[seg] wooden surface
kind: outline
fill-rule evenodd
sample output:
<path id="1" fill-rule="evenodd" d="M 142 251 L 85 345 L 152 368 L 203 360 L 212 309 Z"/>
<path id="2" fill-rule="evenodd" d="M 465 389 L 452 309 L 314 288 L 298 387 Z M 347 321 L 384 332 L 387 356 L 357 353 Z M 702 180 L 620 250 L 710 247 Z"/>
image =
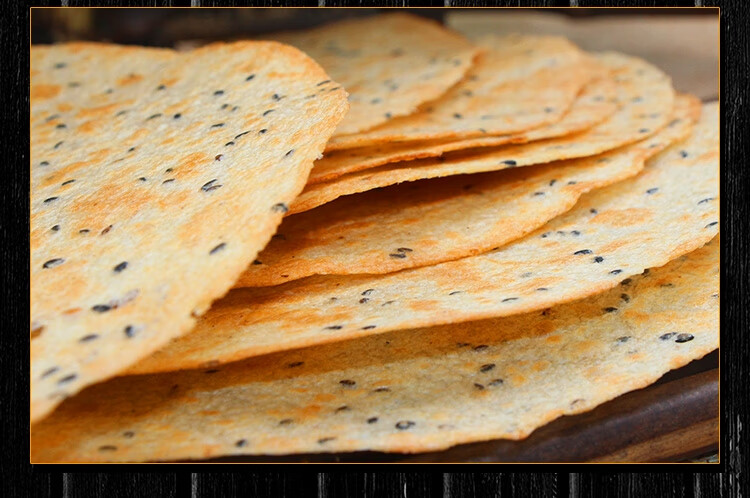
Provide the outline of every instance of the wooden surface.
<path id="1" fill-rule="evenodd" d="M 154 473 L 152 468 L 128 467 L 47 468 L 28 465 L 28 409 L 28 341 L 20 331 L 28 327 L 28 312 L 19 298 L 28 288 L 28 170 L 21 166 L 28 164 L 27 124 L 29 11 L 22 2 L 11 2 L 0 8 L 0 41 L 4 49 L 2 88 L 3 131 L 2 156 L 6 163 L 2 192 L 2 288 L 6 328 L 0 336 L 4 376 L 0 393 L 5 457 L 0 462 L 5 496 L 84 496 L 88 497 L 171 496 L 313 496 L 326 498 L 344 496 L 440 496 L 453 498 L 511 496 L 597 497 L 652 496 L 703 498 L 748 496 L 748 395 L 747 381 L 750 377 L 749 316 L 747 302 L 750 268 L 748 238 L 750 219 L 745 196 L 749 188 L 747 164 L 750 160 L 750 142 L 746 138 L 748 126 L 748 38 L 750 22 L 745 2 L 709 0 L 679 1 L 572 0 L 527 2 L 534 5 L 611 6 L 682 6 L 691 5 L 722 6 L 722 102 L 724 117 L 722 141 L 722 276 L 727 292 L 722 292 L 722 388 L 721 393 L 722 473 L 665 472 L 663 468 L 648 469 L 657 473 L 630 473 L 643 468 L 596 467 L 599 472 L 571 473 L 568 467 L 557 473 L 529 473 L 515 474 L 505 467 L 492 468 L 492 473 L 475 472 L 486 468 L 460 467 L 461 473 L 439 473 L 441 467 L 430 467 L 433 473 L 411 471 L 407 473 L 359 473 L 355 470 L 393 470 L 389 468 L 321 468 L 324 472 L 314 473 L 315 467 L 284 467 L 276 474 L 273 467 L 248 466 L 221 473 L 219 467 L 162 467 Z M 47 0 L 33 5 L 189 5 L 191 1 L 104 1 Z M 518 5 L 519 1 L 501 0 L 492 5 Z M 487 5 L 479 2 L 459 2 L 463 5 Z M 281 2 L 256 2 L 260 5 Z"/>

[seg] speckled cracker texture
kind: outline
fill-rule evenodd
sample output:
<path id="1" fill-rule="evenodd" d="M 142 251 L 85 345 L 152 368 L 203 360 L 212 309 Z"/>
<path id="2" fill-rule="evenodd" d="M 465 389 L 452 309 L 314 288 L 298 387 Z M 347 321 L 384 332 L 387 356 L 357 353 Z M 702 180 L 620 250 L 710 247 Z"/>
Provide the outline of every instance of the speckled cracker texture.
<path id="1" fill-rule="evenodd" d="M 407 141 L 443 138 L 464 138 L 517 132 L 559 121 L 570 106 L 580 90 L 595 74 L 585 53 L 564 38 L 511 35 L 502 37 L 488 37 L 480 42 L 482 52 L 464 78 L 438 99 L 424 105 L 415 113 L 389 121 L 366 132 L 334 137 L 325 150 L 336 150 L 401 140 Z"/>
<path id="2" fill-rule="evenodd" d="M 446 139 L 406 142 L 393 142 L 365 147 L 326 152 L 323 158 L 316 162 L 306 185 L 329 181 L 345 174 L 380 166 L 388 163 L 440 156 L 446 152 L 483 147 L 498 146 L 513 143 L 523 143 L 566 135 L 584 131 L 608 118 L 617 110 L 616 87 L 614 81 L 602 67 L 603 76 L 595 79 L 586 85 L 561 120 L 546 126 L 534 128 L 530 130 L 502 135 L 488 136 L 456 140 Z"/>
<path id="3" fill-rule="evenodd" d="M 629 391 L 645 387 L 666 373 L 718 348 L 719 291 L 719 239 L 662 267 L 627 279 L 603 294 L 545 310 L 502 318 L 398 332 L 269 355 L 215 369 L 118 378 L 89 389 L 62 405 L 56 413 L 35 427 L 31 442 L 31 462 L 69 462 L 197 459 L 236 454 L 275 454 L 372 450 L 399 452 L 435 451 L 460 443 L 500 438 L 521 440 L 540 426 L 563 415 L 581 413 Z"/>
<path id="4" fill-rule="evenodd" d="M 265 36 L 296 46 L 312 57 L 339 83 L 349 92 L 350 111 L 335 131 L 336 136 L 360 132 L 385 122 L 393 117 L 411 114 L 420 104 L 438 98 L 466 74 L 479 50 L 460 35 L 441 26 L 434 21 L 403 13 L 391 13 L 383 15 L 347 20 L 304 31 L 270 34 Z"/>
<path id="5" fill-rule="evenodd" d="M 673 107 L 675 94 L 668 76 L 655 67 L 640 59 L 616 53 L 597 54 L 596 59 L 613 72 L 617 86 L 617 98 L 621 108 L 607 120 L 583 132 L 552 139 L 474 151 L 447 153 L 443 157 L 393 163 L 341 176 L 331 181 L 307 186 L 290 208 L 290 213 L 306 211 L 342 196 L 408 181 L 461 174 L 483 172 L 544 163 L 552 161 L 595 155 L 646 138 L 668 124 Z"/>
<path id="6" fill-rule="evenodd" d="M 271 42 L 244 42 L 229 44 L 215 44 L 183 54 L 165 50 L 82 43 L 31 48 L 31 421 L 38 421 L 63 400 L 88 385 L 110 377 L 193 327 L 196 317 L 204 313 L 213 300 L 223 295 L 272 235 L 292 200 L 301 191 L 312 165 L 347 109 L 346 94 L 315 62 L 293 47 Z M 304 97 L 322 88 L 330 89 L 310 100 Z"/>
<path id="7" fill-rule="evenodd" d="M 211 365 L 275 351 L 341 340 L 393 330 L 458 322 L 530 312 L 607 291 L 626 278 L 651 267 L 658 267 L 705 244 L 718 233 L 718 198 L 719 132 L 718 107 L 715 103 L 703 106 L 701 118 L 690 137 L 649 160 L 645 169 L 635 177 L 583 195 L 573 209 L 520 239 L 495 251 L 440 264 L 383 275 L 349 276 L 315 276 L 275 287 L 235 289 L 200 320 L 196 330 L 136 365 L 133 371 L 142 373 Z M 542 190 L 546 192 L 563 187 L 557 183 Z M 409 258 L 409 251 L 393 249 Z"/>
<path id="8" fill-rule="evenodd" d="M 571 208 L 582 194 L 634 176 L 643 168 L 645 161 L 672 143 L 686 138 L 700 115 L 701 103 L 696 97 L 679 96 L 672 117 L 676 122 L 645 140 L 598 155 L 532 167 L 414 182 L 344 197 L 313 210 L 287 217 L 269 243 L 235 284 L 235 287 L 276 285 L 315 274 L 377 274 L 440 263 L 482 253 L 503 245 L 522 236 Z"/>

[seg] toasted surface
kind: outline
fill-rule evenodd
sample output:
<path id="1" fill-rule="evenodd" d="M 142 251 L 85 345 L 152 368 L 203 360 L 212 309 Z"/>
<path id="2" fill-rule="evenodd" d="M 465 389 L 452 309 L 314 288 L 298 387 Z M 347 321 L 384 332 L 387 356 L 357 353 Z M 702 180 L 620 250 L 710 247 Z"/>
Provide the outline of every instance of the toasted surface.
<path id="1" fill-rule="evenodd" d="M 636 276 L 600 295 L 538 312 L 501 318 L 392 333 L 269 355 L 211 370 L 185 371 L 159 375 L 123 377 L 90 388 L 62 405 L 59 410 L 32 430 L 31 462 L 127 461 L 197 459 L 233 454 L 274 454 L 371 450 L 406 452 L 437 450 L 461 443 L 499 438 L 522 439 L 536 428 L 563 415 L 585 412 L 626 392 L 647 386 L 667 372 L 718 348 L 719 239 L 650 273 Z"/>
<path id="2" fill-rule="evenodd" d="M 244 42 L 229 44 L 213 44 L 185 54 L 164 50 L 85 43 L 32 47 L 31 58 L 31 421 L 38 421 L 64 399 L 88 385 L 110 377 L 190 329 L 214 299 L 221 297 L 272 236 L 288 204 L 301 190 L 315 158 L 346 111 L 346 93 L 340 89 L 308 100 L 303 97 L 329 77 L 314 61 L 295 48 L 273 42 Z"/>
<path id="3" fill-rule="evenodd" d="M 445 28 L 434 21 L 403 13 L 390 13 L 381 15 L 343 21 L 308 30 L 263 35 L 298 47 L 316 60 L 349 94 L 350 110 L 335 132 L 336 135 L 356 133 L 388 121 L 392 117 L 407 115 L 415 111 L 420 104 L 438 98 L 465 75 L 479 50 L 460 35 Z"/>
<path id="4" fill-rule="evenodd" d="M 446 152 L 481 147 L 498 146 L 513 143 L 523 143 L 566 135 L 586 130 L 610 117 L 617 108 L 615 95 L 617 90 L 614 81 L 602 70 L 604 75 L 588 83 L 574 101 L 568 112 L 563 115 L 561 120 L 549 125 L 511 134 L 471 138 L 458 140 L 446 139 L 411 142 L 392 142 L 366 147 L 327 152 L 322 159 L 316 161 L 308 181 L 308 185 L 329 181 L 345 174 L 363 170 L 394 162 L 439 156 Z"/>
<path id="5" fill-rule="evenodd" d="M 615 80 L 618 84 L 617 98 L 622 107 L 607 120 L 583 132 L 562 137 L 523 144 L 481 149 L 474 151 L 447 153 L 443 157 L 393 163 L 341 176 L 331 181 L 307 186 L 290 208 L 290 213 L 306 211 L 342 196 L 408 181 L 461 174 L 483 172 L 544 163 L 559 160 L 595 155 L 648 137 L 667 124 L 673 107 L 674 91 L 668 76 L 643 60 L 615 53 L 604 53 L 597 56 L 598 61 L 613 71 Z"/>
<path id="6" fill-rule="evenodd" d="M 350 276 L 315 276 L 275 287 L 234 289 L 201 318 L 194 332 L 178 340 L 136 365 L 131 371 L 141 373 L 182 369 L 233 361 L 260 354 L 401 329 L 466 321 L 529 312 L 609 290 L 627 277 L 664 264 L 705 244 L 718 233 L 718 197 L 719 133 L 718 107 L 715 103 L 704 106 L 701 118 L 687 141 L 675 144 L 648 162 L 646 167 L 638 176 L 583 195 L 573 209 L 528 235 L 496 251 L 439 264 L 382 275 Z"/>
<path id="7" fill-rule="evenodd" d="M 482 51 L 464 78 L 441 97 L 424 105 L 415 113 L 388 121 L 365 132 L 333 137 L 325 150 L 336 150 L 375 144 L 396 140 L 419 140 L 443 138 L 462 138 L 518 132 L 558 121 L 568 109 L 583 85 L 593 77 L 594 73 L 585 54 L 568 40 L 560 37 L 543 37 L 513 35 L 500 37 L 487 37 L 477 42 Z M 382 100 L 390 99 L 387 93 Z"/>
<path id="8" fill-rule="evenodd" d="M 643 168 L 645 161 L 672 143 L 686 138 L 700 115 L 701 103 L 696 97 L 679 96 L 671 119 L 677 121 L 645 140 L 598 155 L 533 167 L 413 182 L 344 197 L 313 210 L 285 218 L 271 241 L 236 283 L 234 287 L 277 285 L 314 274 L 380 274 L 452 260 L 483 253 L 520 237 L 571 208 L 582 194 L 635 175 Z"/>

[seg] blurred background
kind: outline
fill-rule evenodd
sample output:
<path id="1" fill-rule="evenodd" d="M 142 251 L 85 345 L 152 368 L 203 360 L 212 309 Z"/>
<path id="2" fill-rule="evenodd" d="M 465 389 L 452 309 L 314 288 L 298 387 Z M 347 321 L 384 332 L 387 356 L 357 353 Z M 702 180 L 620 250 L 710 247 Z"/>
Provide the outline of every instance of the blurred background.
<path id="1" fill-rule="evenodd" d="M 714 100 L 718 97 L 719 11 L 715 8 L 644 8 L 494 9 L 412 8 L 403 10 L 439 21 L 471 38 L 491 33 L 501 34 L 515 32 L 566 36 L 583 49 L 592 51 L 615 50 L 641 57 L 658 66 L 672 76 L 676 90 L 695 94 L 704 100 Z M 34 44 L 82 40 L 169 47 L 186 50 L 211 41 L 250 38 L 262 38 L 264 33 L 280 30 L 307 28 L 347 18 L 373 15 L 395 9 L 338 8 L 65 8 L 31 8 L 31 37 Z"/>

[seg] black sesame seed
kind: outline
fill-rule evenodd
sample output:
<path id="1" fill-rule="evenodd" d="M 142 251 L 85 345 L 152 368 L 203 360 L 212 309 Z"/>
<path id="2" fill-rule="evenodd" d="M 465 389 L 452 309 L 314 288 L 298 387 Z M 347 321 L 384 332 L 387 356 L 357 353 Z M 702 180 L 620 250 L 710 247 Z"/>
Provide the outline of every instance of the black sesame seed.
<path id="1" fill-rule="evenodd" d="M 55 225 L 50 229 L 53 231 L 58 231 L 60 229 L 60 225 Z"/>
<path id="2" fill-rule="evenodd" d="M 486 349 L 490 346 L 486 345 L 479 345 L 475 347 L 474 346 L 474 351 L 481 351 Z"/>
<path id="3" fill-rule="evenodd" d="M 226 243 L 224 243 L 222 242 L 210 250 L 209 254 L 212 255 L 220 251 L 226 247 Z"/>
<path id="4" fill-rule="evenodd" d="M 148 117 L 147 120 L 155 119 L 156 118 L 162 116 L 161 112 L 156 114 L 154 114 Z"/>
<path id="5" fill-rule="evenodd" d="M 43 161 L 39 163 L 39 166 L 48 166 L 49 164 L 49 162 L 47 161 Z"/>
<path id="6" fill-rule="evenodd" d="M 260 265 L 263 263 L 259 260 L 255 259 L 252 263 L 254 265 Z"/>
<path id="7" fill-rule="evenodd" d="M 540 191 L 536 192 L 534 192 L 532 196 L 541 196 L 545 195 L 545 193 Z"/>
<path id="8" fill-rule="evenodd" d="M 117 449 L 117 447 L 112 445 L 105 445 L 99 447 L 99 451 L 116 451 Z"/>
<path id="9" fill-rule="evenodd" d="M 613 275 L 616 275 L 622 272 L 622 270 L 620 269 L 616 269 L 609 272 L 609 273 Z"/>
<path id="10" fill-rule="evenodd" d="M 127 268 L 128 264 L 125 260 L 114 267 L 114 271 L 116 272 L 120 272 Z"/>
<path id="11" fill-rule="evenodd" d="M 332 81 L 330 80 L 326 80 L 322 81 L 316 84 L 316 86 L 321 86 L 330 82 Z"/>
<path id="12" fill-rule="evenodd" d="M 488 386 L 496 386 L 501 385 L 504 383 L 503 379 L 498 379 L 500 378 L 496 379 L 495 379 L 489 382 Z"/>
<path id="13" fill-rule="evenodd" d="M 396 428 L 400 430 L 405 430 L 410 428 L 417 424 L 414 423 L 416 422 L 410 421 L 400 421 L 395 424 Z"/>
<path id="14" fill-rule="evenodd" d="M 217 369 L 210 369 L 203 372 L 206 374 L 212 374 L 217 373 L 221 370 Z"/>
<path id="15" fill-rule="evenodd" d="M 507 165 L 510 166 L 516 166 L 517 164 L 518 163 L 514 160 L 506 160 L 501 162 L 501 164 Z"/>
<path id="16" fill-rule="evenodd" d="M 369 301 L 369 298 L 361 298 L 359 301 L 360 304 L 363 304 Z"/>
<path id="17" fill-rule="evenodd" d="M 344 405 L 339 407 L 335 410 L 335 413 L 339 413 L 344 411 L 348 411 L 351 410 L 348 406 Z"/>
<path id="18" fill-rule="evenodd" d="M 64 68 L 68 65 L 65 63 L 56 63 L 54 66 L 55 69 L 59 69 Z"/>
<path id="19" fill-rule="evenodd" d="M 640 133 L 646 133 L 650 131 L 648 128 L 642 128 L 637 131 Z"/>
<path id="20" fill-rule="evenodd" d="M 377 422 L 379 420 L 378 417 L 370 417 L 372 418 L 368 418 L 367 421 L 368 424 L 372 424 Z"/>
<path id="21" fill-rule="evenodd" d="M 89 342 L 98 338 L 100 336 L 97 334 L 89 334 L 78 340 L 82 343 Z"/>
<path id="22" fill-rule="evenodd" d="M 324 327 L 324 330 L 339 330 L 343 328 L 343 325 L 334 325 L 330 326 Z"/>
<path id="23" fill-rule="evenodd" d="M 653 188 L 649 188 L 651 189 L 646 190 L 646 194 L 652 194 L 658 191 L 659 189 L 655 187 Z"/>
<path id="24" fill-rule="evenodd" d="M 275 109 L 271 109 L 269 110 L 265 110 L 267 111 L 263 112 L 262 116 L 265 116 L 275 111 L 273 110 Z"/>
<path id="25" fill-rule="evenodd" d="M 123 437 L 128 438 L 133 438 L 135 434 L 133 431 L 126 431 L 123 433 Z"/>
<path id="26" fill-rule="evenodd" d="M 632 281 L 632 279 L 630 278 L 626 278 L 620 283 L 623 285 L 629 285 Z"/>
<path id="27" fill-rule="evenodd" d="M 512 297 L 510 298 L 506 298 L 501 301 L 502 302 L 509 302 L 518 300 L 518 298 L 516 297 Z"/>
<path id="28" fill-rule="evenodd" d="M 88 229 L 83 229 L 79 230 L 79 233 L 81 234 L 85 234 L 90 232 L 90 230 Z"/>
<path id="29" fill-rule="evenodd" d="M 279 425 L 289 425 L 293 423 L 293 419 L 284 419 L 279 422 Z"/>
<path id="30" fill-rule="evenodd" d="M 268 130 L 264 128 L 264 129 L 259 130 L 259 132 L 257 133 L 261 134 L 265 134 Z"/>
<path id="31" fill-rule="evenodd" d="M 456 119 L 462 119 L 463 116 L 459 113 L 454 113 L 453 116 Z"/>
<path id="32" fill-rule="evenodd" d="M 325 443 L 337 439 L 334 437 L 324 437 L 326 438 L 322 438 L 318 439 L 318 443 L 320 444 L 324 444 Z"/>
<path id="33" fill-rule="evenodd" d="M 111 225 L 110 225 L 101 231 L 101 235 L 105 235 L 106 234 L 111 230 L 113 226 Z"/>
<path id="34" fill-rule="evenodd" d="M 593 260 L 595 263 L 599 263 L 605 260 L 604 259 L 604 258 L 600 256 L 597 256 L 593 258 Z"/>
<path id="35" fill-rule="evenodd" d="M 660 336 L 659 337 L 660 340 L 666 340 L 670 339 L 676 335 L 678 334 L 675 332 L 669 332 L 671 333 L 666 333 Z"/>
<path id="36" fill-rule="evenodd" d="M 406 254 L 402 253 L 392 253 L 388 255 L 393 258 L 403 259 L 406 258 Z"/>
<path id="37" fill-rule="evenodd" d="M 288 207 L 285 203 L 278 203 L 274 205 L 273 205 L 271 209 L 275 212 L 279 212 L 284 213 L 288 212 L 289 208 Z"/>
<path id="38" fill-rule="evenodd" d="M 67 128 L 67 125 L 65 124 L 60 124 L 56 125 L 57 130 L 58 129 L 62 129 Z"/>
<path id="39" fill-rule="evenodd" d="M 592 208 L 591 210 L 590 208 L 590 213 L 592 214 L 596 214 L 599 212 L 596 209 Z"/>
<path id="40" fill-rule="evenodd" d="M 226 143 L 225 146 L 231 146 L 235 144 L 235 142 L 234 141 L 230 141 Z"/>
<path id="41" fill-rule="evenodd" d="M 591 254 L 592 252 L 592 251 L 588 249 L 583 249 L 585 250 L 580 250 L 573 253 L 575 255 L 580 255 Z"/>
<path id="42" fill-rule="evenodd" d="M 136 328 L 131 325 L 129 325 L 124 328 L 124 332 L 127 337 L 130 338 L 134 337 L 136 334 Z"/>
<path id="43" fill-rule="evenodd" d="M 688 153 L 688 152 L 683 150 L 681 151 L 680 152 L 680 156 L 683 158 L 687 158 L 689 154 Z"/>
<path id="44" fill-rule="evenodd" d="M 485 388 L 486 387 L 482 384 L 478 383 L 473 383 L 474 387 L 478 390 L 484 390 Z"/>
<path id="45" fill-rule="evenodd" d="M 48 203 L 56 200 L 60 197 L 51 197 L 44 200 L 43 203 Z"/>
<path id="46" fill-rule="evenodd" d="M 577 184 L 577 181 L 571 181 L 567 182 L 567 185 L 573 185 Z"/>
<path id="47" fill-rule="evenodd" d="M 128 112 L 127 110 L 122 110 L 115 114 L 115 116 L 121 116 Z"/>
<path id="48" fill-rule="evenodd" d="M 60 385 L 68 383 L 76 379 L 77 378 L 77 374 L 71 374 L 69 375 L 64 377 L 57 381 L 58 385 Z"/>
<path id="49" fill-rule="evenodd" d="M 181 113 L 177 113 L 173 115 L 173 119 L 180 119 L 182 115 Z"/>
<path id="50" fill-rule="evenodd" d="M 701 204 L 705 203 L 710 202 L 710 201 L 715 199 L 714 197 L 710 197 L 710 198 L 703 199 L 696 204 Z"/>
<path id="51" fill-rule="evenodd" d="M 65 259 L 61 258 L 55 258 L 45 262 L 42 267 L 46 269 L 51 268 L 57 266 L 63 263 L 64 263 Z"/>
<path id="52" fill-rule="evenodd" d="M 356 385 L 356 381 L 346 379 L 344 380 L 339 381 L 340 384 L 344 386 L 352 386 Z"/>
<path id="53" fill-rule="evenodd" d="M 219 96 L 224 94 L 224 91 L 222 90 L 216 90 L 218 91 L 214 91 L 213 94 L 215 96 Z"/>
<path id="54" fill-rule="evenodd" d="M 173 179 L 168 179 L 161 182 L 164 184 L 170 183 L 176 181 Z"/>
<path id="55" fill-rule="evenodd" d="M 113 308 L 109 305 L 97 304 L 99 305 L 95 305 L 91 308 L 93 311 L 101 313 L 109 311 Z"/>
<path id="56" fill-rule="evenodd" d="M 235 136 L 234 138 L 237 139 L 251 132 L 249 131 L 245 131 Z"/>
<path id="57" fill-rule="evenodd" d="M 137 179 L 144 182 L 148 180 L 144 177 L 140 177 L 140 178 Z"/>
<path id="58" fill-rule="evenodd" d="M 212 129 L 215 128 L 219 128 L 224 126 L 224 123 L 215 123 L 217 124 L 213 124 L 209 127 Z"/>
<path id="59" fill-rule="evenodd" d="M 675 340 L 676 343 L 681 343 L 688 342 L 694 339 L 694 335 L 686 333 L 680 333 L 682 334 L 678 334 Z"/>
<path id="60" fill-rule="evenodd" d="M 455 295 L 460 293 L 463 291 L 453 291 L 448 294 L 450 295 Z"/>
<path id="61" fill-rule="evenodd" d="M 246 77 L 245 81 L 250 81 L 255 78 L 255 74 L 250 74 L 250 75 Z"/>
<path id="62" fill-rule="evenodd" d="M 165 170 L 165 173 L 168 173 L 173 171 L 173 168 L 169 168 Z"/>
<path id="63" fill-rule="evenodd" d="M 386 119 L 390 119 L 392 118 L 392 114 L 389 112 L 385 113 L 384 115 Z"/>
<path id="64" fill-rule="evenodd" d="M 45 378 L 53 374 L 58 371 L 59 371 L 59 367 L 55 366 L 48 369 L 44 372 L 42 374 L 40 378 Z"/>
<path id="65" fill-rule="evenodd" d="M 631 337 L 629 336 L 622 336 L 620 337 L 619 337 L 615 340 L 619 343 L 624 343 L 628 341 Z"/>
<path id="66" fill-rule="evenodd" d="M 222 187 L 224 185 L 218 184 L 219 185 L 214 185 L 214 183 L 218 180 L 214 179 L 204 184 L 201 188 L 204 192 L 208 192 Z"/>
<path id="67" fill-rule="evenodd" d="M 607 308 L 603 308 L 603 312 L 604 311 L 608 313 L 614 312 L 618 310 L 616 307 L 605 307 Z"/>
<path id="68" fill-rule="evenodd" d="M 546 291 L 549 289 L 545 287 L 541 287 L 534 290 L 539 291 Z"/>
<path id="69" fill-rule="evenodd" d="M 479 371 L 483 373 L 487 372 L 494 369 L 495 368 L 495 364 L 485 364 L 480 367 Z"/>
<path id="70" fill-rule="evenodd" d="M 719 223 L 715 221 L 713 222 L 712 222 L 706 225 L 704 228 L 708 228 L 712 226 L 714 226 L 718 224 Z"/>
<path id="71" fill-rule="evenodd" d="M 236 448 L 237 447 L 243 447 L 247 445 L 247 440 L 243 439 L 239 440 L 235 443 Z"/>
<path id="72" fill-rule="evenodd" d="M 361 330 L 370 330 L 376 328 L 376 325 L 369 325 L 361 328 Z"/>
<path id="73" fill-rule="evenodd" d="M 294 153 L 294 149 L 290 150 L 285 154 L 285 157 L 289 157 L 290 156 Z"/>

